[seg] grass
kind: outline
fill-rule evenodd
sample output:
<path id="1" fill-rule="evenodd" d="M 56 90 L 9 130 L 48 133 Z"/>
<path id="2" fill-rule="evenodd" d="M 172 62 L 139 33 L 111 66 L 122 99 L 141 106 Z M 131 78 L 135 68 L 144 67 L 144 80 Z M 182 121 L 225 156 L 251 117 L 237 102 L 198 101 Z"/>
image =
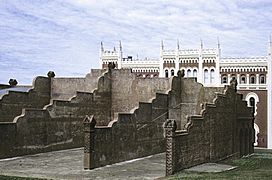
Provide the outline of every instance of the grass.
<path id="1" fill-rule="evenodd" d="M 221 179 L 248 179 L 246 180 L 255 179 L 272 179 L 272 154 L 270 153 L 262 153 L 256 154 L 258 153 L 254 154 L 254 155 L 235 160 L 231 160 L 223 162 L 221 163 L 237 166 L 237 168 L 229 171 L 222 172 L 216 173 L 194 172 L 182 171 L 174 175 L 167 177 L 166 179 L 170 180 L 187 179 Z"/>

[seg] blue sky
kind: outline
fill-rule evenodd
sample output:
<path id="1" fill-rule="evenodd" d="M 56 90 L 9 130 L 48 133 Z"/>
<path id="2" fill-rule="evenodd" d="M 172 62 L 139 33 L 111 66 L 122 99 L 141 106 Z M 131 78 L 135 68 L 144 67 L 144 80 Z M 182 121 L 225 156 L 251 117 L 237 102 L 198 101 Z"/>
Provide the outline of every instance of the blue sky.
<path id="1" fill-rule="evenodd" d="M 49 70 L 53 70 L 58 77 L 69 76 L 83 76 L 93 68 L 98 68 L 99 58 L 100 41 L 103 41 L 105 49 L 113 49 L 121 39 L 123 46 L 124 54 L 133 56 L 159 58 L 160 40 L 164 40 L 166 49 L 175 49 L 177 38 L 179 39 L 181 48 L 199 48 L 201 38 L 205 47 L 210 48 L 216 47 L 218 35 L 220 39 L 223 56 L 265 56 L 267 52 L 268 38 L 272 31 L 272 0 L 226 0 L 222 1 L 214 0 L 140 0 L 136 1 L 124 0 L 42 0 L 0 0 L 0 83 L 7 83 L 10 78 L 16 78 L 20 84 L 31 84 L 33 78 L 38 75 L 46 75 Z"/>

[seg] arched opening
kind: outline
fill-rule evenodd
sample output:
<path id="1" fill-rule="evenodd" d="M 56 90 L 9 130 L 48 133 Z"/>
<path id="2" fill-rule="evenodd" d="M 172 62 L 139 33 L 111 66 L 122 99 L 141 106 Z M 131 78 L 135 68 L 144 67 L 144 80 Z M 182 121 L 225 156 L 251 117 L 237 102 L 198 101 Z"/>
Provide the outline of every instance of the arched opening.
<path id="1" fill-rule="evenodd" d="M 171 72 L 171 76 L 174 76 L 174 70 L 172 68 Z"/>
<path id="2" fill-rule="evenodd" d="M 227 75 L 223 75 L 222 78 L 221 82 L 222 80 L 222 84 L 226 84 L 228 82 L 228 78 Z"/>
<path id="3" fill-rule="evenodd" d="M 165 77 L 168 78 L 169 77 L 168 72 L 168 70 L 165 70 Z"/>
<path id="4" fill-rule="evenodd" d="M 241 75 L 240 82 L 242 84 L 246 84 L 246 76 L 245 75 Z"/>
<path id="5" fill-rule="evenodd" d="M 209 77 L 208 70 L 206 68 L 204 71 L 204 83 L 208 83 L 209 81 Z"/>
<path id="6" fill-rule="evenodd" d="M 215 72 L 213 68 L 210 73 L 210 82 L 212 85 L 215 81 Z"/>
<path id="7" fill-rule="evenodd" d="M 191 70 L 189 68 L 187 71 L 187 77 L 191 77 Z"/>
<path id="8" fill-rule="evenodd" d="M 251 75 L 250 78 L 250 84 L 255 84 L 256 82 L 256 80 L 255 75 Z"/>
<path id="9" fill-rule="evenodd" d="M 197 77 L 197 70 L 195 68 L 193 71 L 193 77 Z"/>
<path id="10" fill-rule="evenodd" d="M 256 106 L 255 102 L 255 98 L 254 97 L 250 97 L 249 102 L 250 107 L 252 107 L 252 113 L 255 114 L 255 104 Z"/>
<path id="11" fill-rule="evenodd" d="M 265 84 L 266 83 L 265 79 L 265 75 L 261 74 L 263 75 L 260 75 L 260 84 Z"/>

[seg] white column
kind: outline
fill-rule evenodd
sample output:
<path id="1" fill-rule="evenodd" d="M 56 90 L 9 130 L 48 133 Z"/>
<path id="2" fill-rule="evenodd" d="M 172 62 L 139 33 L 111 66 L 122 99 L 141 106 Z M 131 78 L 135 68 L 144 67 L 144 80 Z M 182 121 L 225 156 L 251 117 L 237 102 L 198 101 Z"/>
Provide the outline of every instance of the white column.
<path id="1" fill-rule="evenodd" d="M 160 58 L 159 71 L 159 77 L 165 77 L 164 73 L 163 64 L 164 63 L 163 56 L 163 50 L 161 50 L 160 53 Z"/>
<path id="2" fill-rule="evenodd" d="M 175 74 L 176 76 L 179 69 L 179 51 L 177 48 L 176 52 L 175 63 Z"/>
<path id="3" fill-rule="evenodd" d="M 202 51 L 202 50 L 200 47 L 199 52 L 199 60 L 198 64 L 199 66 L 197 78 L 197 82 L 204 84 L 203 75 L 204 74 L 203 67 Z"/>
<path id="4" fill-rule="evenodd" d="M 228 74 L 228 83 L 226 84 L 230 84 L 231 78 L 231 74 Z"/>
<path id="5" fill-rule="evenodd" d="M 240 83 L 240 74 L 237 74 L 237 80 L 239 86 Z"/>
<path id="6" fill-rule="evenodd" d="M 214 84 L 217 86 L 219 86 L 221 84 L 220 71 L 220 59 L 221 57 L 220 50 L 219 48 L 216 56 L 215 65 L 216 66 L 215 69 L 215 74 L 214 79 L 215 77 L 214 82 L 215 80 Z"/>
<path id="7" fill-rule="evenodd" d="M 259 74 L 256 74 L 256 83 L 258 86 L 259 82 Z"/>
<path id="8" fill-rule="evenodd" d="M 250 81 L 249 74 L 246 74 L 246 81 L 247 83 L 245 84 L 250 84 Z"/>

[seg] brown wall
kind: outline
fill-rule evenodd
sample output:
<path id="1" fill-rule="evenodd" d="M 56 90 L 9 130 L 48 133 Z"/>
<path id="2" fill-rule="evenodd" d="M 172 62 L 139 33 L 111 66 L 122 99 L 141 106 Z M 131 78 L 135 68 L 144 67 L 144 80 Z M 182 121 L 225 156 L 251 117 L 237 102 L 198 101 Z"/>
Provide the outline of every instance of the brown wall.
<path id="1" fill-rule="evenodd" d="M 139 106 L 139 102 L 150 102 L 156 95 L 156 93 L 166 93 L 170 88 L 170 80 L 167 78 L 151 78 L 153 79 L 146 78 L 146 79 L 135 77 L 137 76 L 128 69 L 123 69 L 119 70 L 112 70 L 111 79 L 112 85 L 111 83 L 112 93 L 112 107 L 113 113 L 124 112 L 130 112 Z"/>
<path id="2" fill-rule="evenodd" d="M 14 118 L 22 113 L 22 109 L 25 108 L 42 108 L 47 104 L 49 104 L 50 100 L 50 79 L 46 77 L 38 77 L 34 79 L 33 88 L 31 89 L 27 92 L 9 91 L 8 94 L 3 95 L 1 99 L 0 100 L 0 122 L 12 122 Z"/>
<path id="3" fill-rule="evenodd" d="M 102 76 L 105 71 L 105 70 L 94 69 L 89 73 L 85 76 L 87 77 L 81 78 L 54 78 L 52 79 L 51 88 L 51 97 L 52 99 L 61 100 L 68 100 L 75 96 L 77 91 L 86 92 L 93 92 L 94 89 L 97 88 L 98 82 L 99 77 Z"/>
<path id="4" fill-rule="evenodd" d="M 265 90 L 239 90 L 239 93 L 243 94 L 243 98 L 245 99 L 248 93 L 252 92 L 256 93 L 259 98 L 259 102 L 257 104 L 257 115 L 254 122 L 258 125 L 260 132 L 258 136 L 258 146 L 261 147 L 267 147 L 267 110 L 267 91 Z"/>
<path id="5" fill-rule="evenodd" d="M 170 175 L 182 169 L 206 162 L 215 162 L 231 156 L 236 157 L 249 154 L 253 152 L 253 145 L 254 141 L 253 136 L 253 118 L 249 107 L 248 109 L 245 101 L 243 103 L 241 95 L 237 95 L 233 88 L 228 88 L 225 94 L 218 94 L 216 99 L 213 104 L 206 104 L 201 114 L 201 115 L 190 116 L 186 125 L 186 129 L 182 131 L 176 131 L 177 128 L 175 120 L 170 119 L 165 123 L 166 139 L 166 175 Z"/>
<path id="6" fill-rule="evenodd" d="M 121 70 L 114 70 L 112 73 L 112 87 L 118 89 L 118 92 L 112 90 L 112 96 L 117 96 L 112 98 L 113 108 L 120 105 L 129 107 L 132 102 L 127 101 L 129 100 L 137 102 L 137 109 L 130 113 L 129 109 L 123 108 L 126 113 L 115 111 L 117 114 L 115 119 L 106 126 L 102 127 L 98 126 L 89 131 L 85 131 L 85 168 L 89 169 L 127 160 L 145 156 L 165 151 L 163 131 L 163 127 L 162 124 L 170 117 L 177 117 L 179 122 L 180 129 L 184 128 L 181 124 L 185 125 L 186 116 L 200 112 L 201 104 L 205 101 L 211 102 L 215 96 L 215 92 L 222 91 L 222 88 L 209 88 L 205 89 L 201 84 L 195 82 L 195 78 L 190 78 L 174 77 L 169 79 L 170 92 L 164 93 L 156 93 L 156 95 L 152 102 L 142 102 L 138 99 L 133 97 L 127 92 L 132 91 L 137 96 L 148 99 L 155 89 L 149 87 L 154 85 L 152 83 L 146 84 L 146 81 L 143 81 L 132 78 L 132 74 L 128 74 Z M 138 94 L 141 89 L 147 96 L 141 96 Z M 90 129 L 90 124 L 86 124 L 85 129 Z M 165 83 L 168 82 L 162 79 L 161 81 Z M 156 81 L 158 86 L 160 81 Z M 94 115 L 97 124 L 100 120 L 96 120 Z M 134 83 L 134 86 L 130 85 Z"/>

